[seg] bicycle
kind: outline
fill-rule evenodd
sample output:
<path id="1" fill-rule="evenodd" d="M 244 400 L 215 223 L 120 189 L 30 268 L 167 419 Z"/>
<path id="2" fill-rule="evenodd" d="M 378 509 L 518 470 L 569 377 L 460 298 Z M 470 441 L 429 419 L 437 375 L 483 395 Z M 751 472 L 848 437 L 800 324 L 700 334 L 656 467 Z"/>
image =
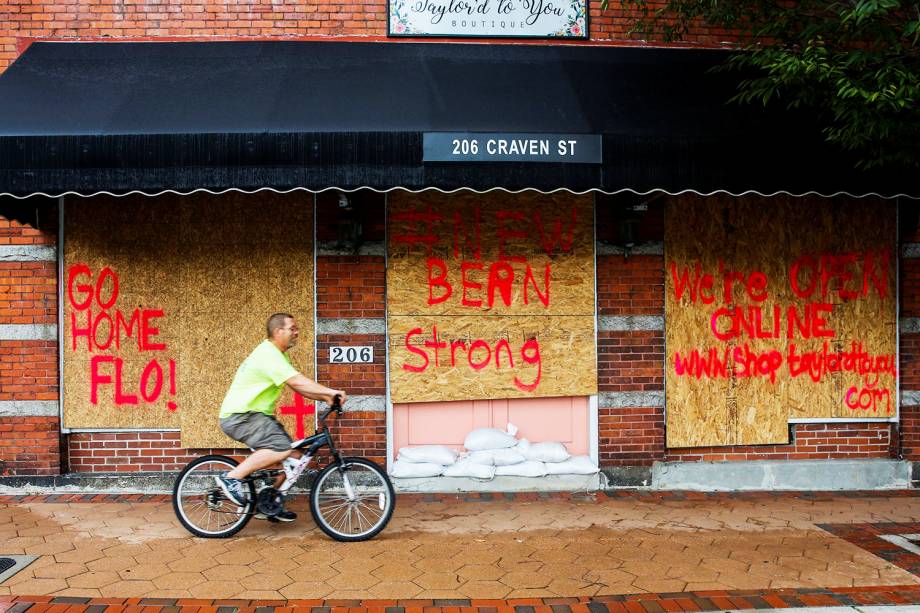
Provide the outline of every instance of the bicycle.
<path id="1" fill-rule="evenodd" d="M 332 405 L 319 415 L 320 428 L 315 434 L 292 443 L 290 447 L 303 453 L 301 459 L 289 458 L 282 463 L 282 468 L 271 468 L 256 471 L 243 480 L 250 501 L 242 508 L 229 500 L 215 481 L 215 476 L 231 470 L 240 463 L 232 458 L 220 455 L 207 455 L 192 461 L 178 475 L 173 490 L 173 508 L 181 524 L 194 535 L 206 538 L 227 538 L 242 530 L 257 512 L 270 518 L 282 511 L 286 494 L 297 481 L 320 449 L 328 447 L 333 460 L 315 475 L 310 492 L 310 511 L 316 523 L 325 534 L 338 541 L 363 541 L 372 538 L 384 529 L 392 516 L 395 505 L 395 492 L 386 472 L 374 462 L 365 458 L 341 456 L 325 422 L 330 413 L 342 414 L 340 399 L 337 395 Z M 273 485 L 282 473 L 286 478 L 278 489 Z"/>

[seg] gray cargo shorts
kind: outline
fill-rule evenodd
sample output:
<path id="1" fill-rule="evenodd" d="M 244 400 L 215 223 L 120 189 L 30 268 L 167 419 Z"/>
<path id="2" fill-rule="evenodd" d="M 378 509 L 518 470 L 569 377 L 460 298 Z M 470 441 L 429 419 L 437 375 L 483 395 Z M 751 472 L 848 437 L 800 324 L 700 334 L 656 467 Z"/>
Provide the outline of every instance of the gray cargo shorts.
<path id="1" fill-rule="evenodd" d="M 292 440 L 283 427 L 275 418 L 260 412 L 237 413 L 219 420 L 221 429 L 227 436 L 244 444 L 253 449 L 269 449 L 273 451 L 290 451 Z"/>

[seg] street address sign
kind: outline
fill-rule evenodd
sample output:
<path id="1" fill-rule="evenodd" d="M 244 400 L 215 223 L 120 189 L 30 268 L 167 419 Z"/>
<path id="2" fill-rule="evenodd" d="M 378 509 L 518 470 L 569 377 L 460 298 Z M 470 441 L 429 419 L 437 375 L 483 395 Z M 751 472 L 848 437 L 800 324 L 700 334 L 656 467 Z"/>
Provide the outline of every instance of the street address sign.
<path id="1" fill-rule="evenodd" d="M 423 134 L 423 162 L 513 162 L 597 164 L 602 162 L 602 140 L 600 135 L 520 133 L 471 133 L 429 132 Z"/>

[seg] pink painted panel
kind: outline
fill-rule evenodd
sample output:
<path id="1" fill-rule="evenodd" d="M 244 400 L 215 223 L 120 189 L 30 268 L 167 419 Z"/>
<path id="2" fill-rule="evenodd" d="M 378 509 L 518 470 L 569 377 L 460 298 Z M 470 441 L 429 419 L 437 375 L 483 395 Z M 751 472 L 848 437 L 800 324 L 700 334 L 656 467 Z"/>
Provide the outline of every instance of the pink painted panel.
<path id="1" fill-rule="evenodd" d="M 583 455 L 588 453 L 589 411 L 588 396 L 569 397 L 480 400 L 394 404 L 394 456 L 400 447 L 430 444 L 442 444 L 461 450 L 466 435 L 475 428 L 488 427 L 505 428 L 509 421 L 519 427 L 518 438 L 524 437 L 532 442 L 551 441 L 563 442 L 572 454 Z"/>

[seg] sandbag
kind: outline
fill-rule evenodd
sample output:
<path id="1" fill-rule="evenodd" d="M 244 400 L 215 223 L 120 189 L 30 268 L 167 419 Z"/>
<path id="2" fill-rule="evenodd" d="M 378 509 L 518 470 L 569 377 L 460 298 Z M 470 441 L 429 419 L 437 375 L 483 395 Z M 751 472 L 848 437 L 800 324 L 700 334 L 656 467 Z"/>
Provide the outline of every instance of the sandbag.
<path id="1" fill-rule="evenodd" d="M 489 480 L 493 478 L 495 473 L 495 467 L 469 461 L 468 459 L 461 459 L 454 464 L 445 468 L 442 476 L 451 477 L 465 477 Z"/>
<path id="2" fill-rule="evenodd" d="M 598 466 L 593 462 L 589 456 L 585 455 L 581 456 L 573 456 L 567 460 L 555 463 L 545 463 L 547 474 L 575 474 L 584 475 L 597 473 L 599 470 Z"/>
<path id="3" fill-rule="evenodd" d="M 476 451 L 507 448 L 517 445 L 517 440 L 512 434 L 496 428 L 482 428 L 471 431 L 466 437 L 463 446 L 470 451 Z"/>
<path id="4" fill-rule="evenodd" d="M 445 468 L 439 464 L 429 463 L 420 463 L 403 461 L 397 460 L 392 464 L 390 474 L 393 478 L 410 478 L 433 477 L 441 475 Z"/>
<path id="5" fill-rule="evenodd" d="M 563 444 L 559 442 L 549 442 L 531 443 L 526 439 L 521 439 L 515 448 L 526 460 L 550 463 L 555 463 L 565 461 L 571 457 Z"/>
<path id="6" fill-rule="evenodd" d="M 399 449 L 397 461 L 403 460 L 407 462 L 422 463 L 432 463 L 444 466 L 452 465 L 457 459 L 457 452 L 444 445 L 421 445 L 423 446 L 405 447 Z"/>
<path id="7" fill-rule="evenodd" d="M 525 461 L 525 457 L 518 452 L 516 447 L 512 448 L 494 449 L 471 452 L 466 458 L 473 463 L 489 466 L 501 466 L 517 464 Z"/>
<path id="8" fill-rule="evenodd" d="M 506 466 L 499 466 L 495 468 L 495 476 L 510 476 L 533 477 L 541 477 L 547 475 L 546 466 L 543 462 L 529 461 Z"/>

